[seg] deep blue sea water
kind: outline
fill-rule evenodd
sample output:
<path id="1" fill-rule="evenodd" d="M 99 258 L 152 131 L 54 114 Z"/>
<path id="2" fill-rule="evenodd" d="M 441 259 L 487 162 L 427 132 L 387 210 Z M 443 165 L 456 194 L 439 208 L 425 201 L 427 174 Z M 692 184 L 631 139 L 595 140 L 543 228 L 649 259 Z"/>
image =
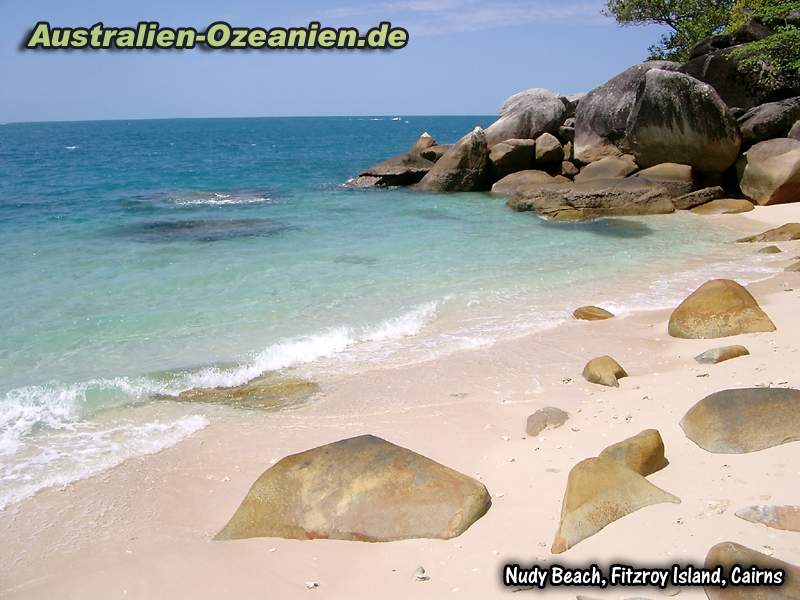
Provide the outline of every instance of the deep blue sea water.
<path id="1" fill-rule="evenodd" d="M 482 193 L 439 196 L 401 190 L 357 191 L 341 185 L 359 171 L 412 145 L 423 130 L 447 144 L 492 117 L 376 117 L 173 120 L 16 124 L 0 125 L 0 324 L 0 507 L 48 485 L 61 484 L 174 443 L 208 423 L 201 410 L 173 418 L 140 422 L 107 410 L 147 402 L 153 393 L 173 394 L 197 386 L 237 385 L 263 373 L 296 367 L 341 370 L 396 358 L 426 360 L 440 353 L 489 344 L 502 336 L 552 325 L 565 317 L 582 294 L 626 298 L 635 293 L 643 306 L 659 306 L 694 283 L 689 276 L 676 287 L 657 279 L 658 265 L 703 257 L 731 236 L 693 216 L 603 220 L 590 224 L 558 225 L 506 209 L 502 200 Z"/>

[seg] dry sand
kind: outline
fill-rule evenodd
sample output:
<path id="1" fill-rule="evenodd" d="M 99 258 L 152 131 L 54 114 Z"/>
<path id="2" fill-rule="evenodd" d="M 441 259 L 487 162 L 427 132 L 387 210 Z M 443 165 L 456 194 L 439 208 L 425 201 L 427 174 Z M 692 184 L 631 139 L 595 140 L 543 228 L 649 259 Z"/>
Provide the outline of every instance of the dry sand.
<path id="1" fill-rule="evenodd" d="M 233 413 L 176 446 L 154 455 L 131 460 L 107 472 L 59 489 L 49 489 L 0 513 L 0 596 L 10 598 L 108 599 L 123 598 L 342 598 L 494 598 L 512 593 L 500 584 L 501 566 L 508 562 L 582 565 L 622 561 L 638 565 L 701 564 L 708 549 L 718 541 L 735 541 L 793 563 L 800 564 L 800 534 L 769 529 L 734 517 L 735 510 L 757 503 L 797 504 L 800 475 L 797 443 L 746 455 L 716 455 L 703 451 L 685 437 L 677 422 L 703 396 L 725 388 L 767 385 L 800 388 L 800 319 L 800 273 L 785 273 L 749 287 L 778 327 L 776 333 L 743 335 L 722 340 L 675 340 L 665 333 L 669 311 L 644 312 L 601 322 L 575 322 L 549 331 L 399 369 L 370 371 L 331 382 L 321 399 L 294 410 L 271 414 Z M 260 472 L 287 454 L 362 433 L 373 433 L 482 480 L 493 496 L 493 508 L 460 537 L 450 540 L 414 540 L 382 544 L 320 540 L 256 539 L 232 542 L 212 542 Z M 556 531 L 567 474 L 575 463 L 645 428 L 657 428 L 663 436 L 670 465 L 648 479 L 682 499 L 682 503 L 650 506 L 614 523 L 560 556 L 548 552 Z M 756 209 L 746 215 L 707 217 L 752 233 L 800 219 L 800 204 Z M 588 359 L 605 353 L 614 356 L 630 374 L 617 390 L 589 384 L 580 375 Z M 536 438 L 525 437 L 525 418 L 539 407 L 560 406 L 572 415 L 565 426 Z M 663 597 L 661 590 L 621 590 L 563 589 L 523 594 L 557 598 L 600 598 Z M 692 357 L 712 346 L 746 344 L 752 355 L 717 365 L 698 365 Z M 800 252 L 800 242 L 787 242 L 776 259 L 787 264 Z M 706 598 L 702 589 L 683 589 L 679 598 Z M 416 567 L 424 566 L 431 580 L 415 582 Z M 308 590 L 305 582 L 318 582 L 319 588 Z"/>

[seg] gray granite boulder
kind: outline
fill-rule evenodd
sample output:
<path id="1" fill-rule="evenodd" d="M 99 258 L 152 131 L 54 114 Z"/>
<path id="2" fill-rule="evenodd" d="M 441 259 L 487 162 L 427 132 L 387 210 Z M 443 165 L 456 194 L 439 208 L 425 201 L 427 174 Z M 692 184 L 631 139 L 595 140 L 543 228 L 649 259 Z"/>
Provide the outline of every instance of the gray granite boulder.
<path id="1" fill-rule="evenodd" d="M 535 139 L 544 133 L 557 133 L 559 128 L 566 117 L 567 110 L 559 95 L 549 90 L 538 88 L 532 88 L 514 95 L 507 99 L 501 108 L 499 118 L 486 129 L 486 139 L 489 146 L 510 139 Z"/>
<path id="2" fill-rule="evenodd" d="M 740 186 L 743 193 L 759 205 L 767 205 L 800 201 L 800 141 L 787 138 L 778 138 L 758 143 L 749 149 L 738 165 L 741 172 Z"/>
<path id="3" fill-rule="evenodd" d="M 787 137 L 792 126 L 800 117 L 800 96 L 789 99 L 768 103 L 754 107 L 738 119 L 742 134 L 743 142 L 747 147 L 768 139 Z"/>
<path id="4" fill-rule="evenodd" d="M 488 189 L 490 167 L 489 152 L 484 131 L 477 127 L 472 131 L 462 138 L 455 144 L 435 163 L 419 183 L 419 188 L 425 191 L 441 192 L 479 191 Z"/>

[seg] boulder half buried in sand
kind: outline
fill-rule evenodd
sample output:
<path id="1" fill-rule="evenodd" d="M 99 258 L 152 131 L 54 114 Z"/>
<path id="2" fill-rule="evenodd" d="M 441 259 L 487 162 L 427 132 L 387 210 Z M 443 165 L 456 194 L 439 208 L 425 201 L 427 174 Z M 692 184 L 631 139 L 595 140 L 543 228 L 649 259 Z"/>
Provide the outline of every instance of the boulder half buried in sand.
<path id="1" fill-rule="evenodd" d="M 718 279 L 706 282 L 682 302 L 671 315 L 668 328 L 670 335 L 677 338 L 694 339 L 705 339 L 725 337 L 747 333 L 775 331 L 775 326 L 767 315 L 763 312 L 754 298 L 744 287 L 732 280 Z"/>
<path id="2" fill-rule="evenodd" d="M 583 371 L 583 377 L 591 383 L 612 387 L 619 387 L 618 379 L 628 377 L 627 373 L 616 360 L 609 356 L 604 356 L 595 358 L 588 362 Z"/>
<path id="3" fill-rule="evenodd" d="M 563 553 L 581 541 L 595 534 L 611 523 L 646 506 L 664 502 L 680 503 L 680 499 L 652 484 L 640 474 L 619 463 L 604 457 L 588 458 L 577 464 L 570 472 L 563 502 L 560 524 L 550 551 L 555 554 Z"/>
<path id="4" fill-rule="evenodd" d="M 319 538 L 375 542 L 381 542 L 414 538 L 451 538 L 459 535 L 489 510 L 491 502 L 486 488 L 479 482 L 414 452 L 371 435 L 364 435 L 339 441 L 286 457 L 264 472 L 252 486 L 236 512 L 214 539 L 227 540 L 260 537 L 276 537 L 305 540 Z"/>
<path id="5" fill-rule="evenodd" d="M 754 452 L 800 439 L 800 390 L 777 388 L 745 388 L 720 391 L 706 397 L 693 406 L 682 419 L 680 424 L 688 438 L 708 452 L 730 454 Z"/>
<path id="6" fill-rule="evenodd" d="M 614 317 L 614 314 L 604 309 L 594 306 L 585 306 L 577 308 L 573 312 L 574 319 L 591 321 L 606 320 Z"/>
<path id="7" fill-rule="evenodd" d="M 707 554 L 704 567 L 710 570 L 720 565 L 727 576 L 731 574 L 732 569 L 739 565 L 741 571 L 748 572 L 751 567 L 756 567 L 762 570 L 782 570 L 784 574 L 784 583 L 779 586 L 756 586 L 752 585 L 728 586 L 724 588 L 708 586 L 704 589 L 709 600 L 796 600 L 800 599 L 800 568 L 733 542 L 723 542 L 712 547 Z"/>
<path id="8" fill-rule="evenodd" d="M 599 454 L 600 458 L 607 458 L 628 467 L 643 476 L 647 476 L 664 468 L 669 464 L 664 454 L 664 445 L 660 433 L 654 429 L 647 429 L 636 435 L 608 447 Z"/>
<path id="9" fill-rule="evenodd" d="M 559 408 L 553 407 L 546 407 L 536 411 L 528 417 L 526 425 L 526 433 L 531 436 L 537 436 L 543 431 L 549 429 L 554 429 L 562 426 L 569 419 L 569 414 Z"/>
<path id="10" fill-rule="evenodd" d="M 714 348 L 706 351 L 695 357 L 696 362 L 704 364 L 717 364 L 729 360 L 750 354 L 747 348 L 741 345 L 731 345 L 722 347 Z"/>
<path id="11" fill-rule="evenodd" d="M 789 531 L 800 532 L 800 506 L 785 506 L 763 505 L 755 505 L 740 510 L 735 513 L 737 517 L 750 522 L 764 525 L 771 528 Z"/>

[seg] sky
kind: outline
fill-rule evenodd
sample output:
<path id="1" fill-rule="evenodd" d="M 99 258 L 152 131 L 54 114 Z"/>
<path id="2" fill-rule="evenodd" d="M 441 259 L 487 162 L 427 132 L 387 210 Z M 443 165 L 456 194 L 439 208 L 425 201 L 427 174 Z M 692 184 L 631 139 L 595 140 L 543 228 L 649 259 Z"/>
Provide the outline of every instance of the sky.
<path id="1" fill-rule="evenodd" d="M 118 0 L 0 0 L 0 122 L 108 119 L 269 116 L 495 114 L 507 96 L 530 87 L 543 87 L 567 94 L 588 91 L 647 55 L 646 49 L 662 32 L 656 27 L 621 27 L 601 13 L 603 0 L 272 0 L 138 0 L 134 2 Z M 409 30 L 409 44 L 397 51 L 42 51 L 20 50 L 20 45 L 36 21 L 47 20 L 54 26 L 90 26 L 100 20 L 108 26 L 133 26 L 141 20 L 158 21 L 163 25 L 204 27 L 220 19 L 239 26 L 299 26 L 316 19 L 324 25 L 354 25 L 364 30 L 386 19 Z"/>

